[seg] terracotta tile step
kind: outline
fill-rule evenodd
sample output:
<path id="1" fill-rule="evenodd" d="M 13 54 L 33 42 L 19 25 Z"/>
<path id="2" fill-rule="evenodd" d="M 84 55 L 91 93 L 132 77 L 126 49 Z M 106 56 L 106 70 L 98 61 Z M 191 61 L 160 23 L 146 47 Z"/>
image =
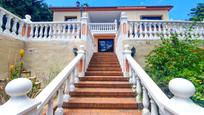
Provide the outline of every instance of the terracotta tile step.
<path id="1" fill-rule="evenodd" d="M 117 81 L 119 82 L 111 81 L 80 81 L 80 82 L 75 84 L 76 87 L 79 88 L 131 88 L 131 84 L 130 84 L 127 82 L 121 82 Z"/>
<path id="2" fill-rule="evenodd" d="M 76 88 L 75 91 L 71 92 L 70 91 L 70 96 L 73 97 L 134 97 L 136 96 L 134 92 L 130 89 L 132 88 Z"/>
<path id="3" fill-rule="evenodd" d="M 91 61 L 90 64 L 97 64 L 95 63 L 100 64 L 104 64 L 102 63 L 111 64 L 119 64 L 119 62 L 117 61 L 113 62 L 115 61 Z"/>
<path id="4" fill-rule="evenodd" d="M 128 80 L 129 79 L 122 76 L 86 76 L 84 77 L 79 78 L 81 82 L 82 81 L 126 81 L 127 83 Z"/>
<path id="5" fill-rule="evenodd" d="M 87 71 L 85 74 L 85 76 L 98 76 L 96 75 L 105 76 L 121 76 L 124 74 L 120 71 Z"/>
<path id="6" fill-rule="evenodd" d="M 86 70 L 91 71 L 121 71 L 121 68 L 106 68 L 108 67 L 104 68 L 98 68 L 94 67 L 90 67 Z"/>
<path id="7" fill-rule="evenodd" d="M 120 65 L 118 64 L 89 64 L 89 67 L 120 67 Z"/>
<path id="8" fill-rule="evenodd" d="M 91 59 L 91 62 L 113 62 L 118 63 L 118 60 L 114 59 L 116 60 L 111 59 L 107 59 L 101 58 L 102 59 L 96 58 L 98 59 Z"/>
<path id="9" fill-rule="evenodd" d="M 142 114 L 141 110 L 130 109 L 126 110 L 128 109 L 64 109 L 64 115 L 142 115 Z"/>
<path id="10" fill-rule="evenodd" d="M 63 105 L 64 108 L 83 108 L 100 109 L 137 109 L 137 104 L 135 100 L 135 98 L 91 98 L 73 97 L 71 98 L 70 98 L 69 102 L 64 102 Z"/>

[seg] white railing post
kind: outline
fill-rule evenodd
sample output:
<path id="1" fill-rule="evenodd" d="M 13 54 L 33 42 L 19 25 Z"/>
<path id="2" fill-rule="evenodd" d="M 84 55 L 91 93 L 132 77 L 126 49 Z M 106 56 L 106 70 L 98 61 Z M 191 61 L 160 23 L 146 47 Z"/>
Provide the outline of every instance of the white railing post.
<path id="1" fill-rule="evenodd" d="M 129 71 L 130 67 L 129 69 L 129 64 L 126 58 L 126 55 L 131 55 L 131 52 L 129 48 L 131 47 L 127 44 L 124 46 L 124 50 L 125 49 L 123 53 L 124 53 L 123 58 L 124 66 L 123 70 L 125 71 L 123 73 L 124 77 L 129 77 Z"/>
<path id="2" fill-rule="evenodd" d="M 27 95 L 27 94 L 32 88 L 32 82 L 29 80 L 25 78 L 18 78 L 11 81 L 7 84 L 5 88 L 6 94 L 10 96 L 10 99 L 5 103 L 1 106 L 0 107 L 0 113 L 4 115 L 26 115 L 35 115 L 36 113 L 37 107 L 40 103 L 38 102 L 34 99 L 30 99 Z"/>
<path id="3" fill-rule="evenodd" d="M 6 14 L 7 19 L 4 32 L 8 34 L 10 34 L 11 20 L 12 19 L 11 15 L 8 15 Z"/>
<path id="4" fill-rule="evenodd" d="M 85 57 L 86 59 L 85 54 L 84 47 L 85 49 L 84 45 L 80 45 L 79 51 L 76 53 L 81 54 L 83 54 L 83 56 L 79 63 L 79 66 L 78 71 L 79 69 L 78 73 L 79 75 L 77 76 L 81 77 L 84 77 L 85 75 Z"/>
<path id="5" fill-rule="evenodd" d="M 81 19 L 81 39 L 86 40 L 88 32 L 88 14 L 87 13 L 83 13 L 83 15 Z"/>
<path id="6" fill-rule="evenodd" d="M 169 83 L 169 87 L 168 85 L 170 91 L 171 91 L 174 96 L 174 97 L 170 99 L 170 101 L 171 105 L 175 108 L 178 113 L 185 113 L 189 115 L 194 115 L 192 114 L 198 115 L 202 115 L 204 112 L 204 108 L 201 107 L 195 104 L 190 98 L 191 97 L 194 95 L 196 90 L 195 91 L 195 86 L 188 80 L 181 78 L 174 78 L 176 79 L 172 79 Z"/>
<path id="7" fill-rule="evenodd" d="M 53 108 L 53 99 L 51 99 L 50 101 L 49 99 L 48 106 L 48 107 L 46 115 L 53 115 L 53 111 L 54 113 Z"/>
<path id="8" fill-rule="evenodd" d="M 115 26 L 115 28 L 114 26 L 116 32 L 117 30 L 117 21 L 116 18 L 114 22 Z"/>
<path id="9" fill-rule="evenodd" d="M 122 35 L 123 40 L 124 39 L 127 39 L 128 37 L 128 20 L 127 13 L 126 12 L 122 12 L 121 15 L 120 19 L 121 23 L 121 27 L 120 25 L 121 29 L 120 27 L 121 30 L 120 31 Z"/>

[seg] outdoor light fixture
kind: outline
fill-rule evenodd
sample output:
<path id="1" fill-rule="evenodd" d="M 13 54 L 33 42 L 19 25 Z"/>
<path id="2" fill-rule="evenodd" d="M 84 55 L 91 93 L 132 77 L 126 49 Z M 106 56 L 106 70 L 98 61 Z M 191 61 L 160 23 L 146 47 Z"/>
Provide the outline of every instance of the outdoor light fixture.
<path id="1" fill-rule="evenodd" d="M 136 52 L 136 48 L 133 46 L 131 49 L 131 56 L 134 57 L 135 57 Z"/>
<path id="2" fill-rule="evenodd" d="M 76 3 L 76 7 L 79 7 L 80 9 L 80 15 L 82 18 L 82 14 L 85 8 L 87 8 L 89 6 L 88 3 L 85 3 L 81 4 L 78 0 Z"/>
<path id="3" fill-rule="evenodd" d="M 77 53 L 78 49 L 77 48 L 73 48 L 74 57 L 75 56 L 77 56 Z"/>

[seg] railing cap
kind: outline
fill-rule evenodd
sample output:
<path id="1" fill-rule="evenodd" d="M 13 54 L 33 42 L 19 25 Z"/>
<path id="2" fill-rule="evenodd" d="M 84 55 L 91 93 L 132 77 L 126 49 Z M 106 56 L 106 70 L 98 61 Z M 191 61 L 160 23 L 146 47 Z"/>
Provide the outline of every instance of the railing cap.
<path id="1" fill-rule="evenodd" d="M 84 54 L 85 53 L 84 49 L 85 51 L 85 46 L 84 45 L 80 45 L 79 50 L 77 53 L 80 54 Z"/>
<path id="2" fill-rule="evenodd" d="M 131 54 L 130 46 L 127 44 L 125 45 L 124 46 L 124 54 Z"/>
<path id="3" fill-rule="evenodd" d="M 185 79 L 181 78 L 174 78 L 176 79 L 172 79 L 169 83 L 169 86 L 168 86 L 170 90 L 174 95 L 176 97 L 185 98 L 189 98 L 195 94 L 195 86 L 192 84 L 193 83 Z"/>
<path id="4" fill-rule="evenodd" d="M 25 78 L 19 78 L 15 79 L 11 81 L 7 84 L 5 88 L 6 94 L 7 94 L 12 97 L 21 96 L 25 96 L 32 88 L 32 82 L 29 80 Z"/>

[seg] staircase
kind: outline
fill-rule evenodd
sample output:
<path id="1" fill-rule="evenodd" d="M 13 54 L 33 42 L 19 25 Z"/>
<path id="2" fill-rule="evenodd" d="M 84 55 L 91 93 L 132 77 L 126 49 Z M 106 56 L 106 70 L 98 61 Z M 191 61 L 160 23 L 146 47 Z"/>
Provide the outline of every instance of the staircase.
<path id="1" fill-rule="evenodd" d="M 68 102 L 64 102 L 63 106 L 64 110 L 64 113 L 70 115 L 82 115 L 80 114 L 87 115 L 139 115 L 141 114 L 140 110 L 137 109 L 137 103 L 135 100 L 135 94 L 132 90 L 127 78 L 124 78 L 117 58 L 115 54 L 113 53 L 94 53 L 94 54 L 89 65 L 87 72 L 85 73 L 85 77 L 81 78 L 80 77 L 80 82 L 74 85 L 76 86 L 75 91 L 71 92 L 70 93 L 71 98 Z"/>

